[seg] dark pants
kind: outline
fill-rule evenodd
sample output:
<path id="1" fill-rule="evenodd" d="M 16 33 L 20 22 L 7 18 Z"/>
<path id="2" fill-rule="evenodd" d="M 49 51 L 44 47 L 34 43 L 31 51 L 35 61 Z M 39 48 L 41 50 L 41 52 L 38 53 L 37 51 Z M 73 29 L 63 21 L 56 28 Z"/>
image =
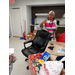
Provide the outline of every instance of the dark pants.
<path id="1" fill-rule="evenodd" d="M 59 56 L 55 59 L 58 61 L 62 59 L 62 58 L 66 56 Z M 65 61 L 61 62 L 63 63 L 63 67 L 65 70 Z"/>

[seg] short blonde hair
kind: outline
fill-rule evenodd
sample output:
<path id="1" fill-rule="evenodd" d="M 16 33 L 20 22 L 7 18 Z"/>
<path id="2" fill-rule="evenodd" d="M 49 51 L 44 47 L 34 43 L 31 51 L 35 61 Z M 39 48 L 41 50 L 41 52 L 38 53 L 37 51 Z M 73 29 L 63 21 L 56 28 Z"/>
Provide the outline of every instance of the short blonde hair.
<path id="1" fill-rule="evenodd" d="M 55 13 L 52 9 L 50 12 L 49 10 L 49 14 L 52 12 L 55 16 Z"/>

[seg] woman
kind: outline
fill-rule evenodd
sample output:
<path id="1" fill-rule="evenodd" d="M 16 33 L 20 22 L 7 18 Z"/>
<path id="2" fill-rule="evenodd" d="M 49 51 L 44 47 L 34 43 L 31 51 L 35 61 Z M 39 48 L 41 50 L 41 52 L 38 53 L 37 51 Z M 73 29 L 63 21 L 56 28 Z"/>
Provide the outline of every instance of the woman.
<path id="1" fill-rule="evenodd" d="M 45 29 L 52 34 L 50 36 L 50 41 L 54 36 L 55 31 L 56 33 L 57 27 L 56 20 L 54 20 L 55 14 L 55 12 L 51 10 L 49 13 L 47 20 L 44 20 L 40 25 L 40 27 L 43 27 L 43 24 L 45 24 Z"/>

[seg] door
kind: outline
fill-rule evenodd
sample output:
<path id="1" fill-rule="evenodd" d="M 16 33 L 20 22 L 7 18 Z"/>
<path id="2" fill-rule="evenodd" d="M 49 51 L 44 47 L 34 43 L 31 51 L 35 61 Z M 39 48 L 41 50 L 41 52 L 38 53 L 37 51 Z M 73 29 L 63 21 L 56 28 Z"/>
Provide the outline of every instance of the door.
<path id="1" fill-rule="evenodd" d="M 11 8 L 10 11 L 12 24 L 13 34 L 13 36 L 16 36 L 21 37 L 22 33 L 21 35 L 21 17 L 20 8 Z"/>

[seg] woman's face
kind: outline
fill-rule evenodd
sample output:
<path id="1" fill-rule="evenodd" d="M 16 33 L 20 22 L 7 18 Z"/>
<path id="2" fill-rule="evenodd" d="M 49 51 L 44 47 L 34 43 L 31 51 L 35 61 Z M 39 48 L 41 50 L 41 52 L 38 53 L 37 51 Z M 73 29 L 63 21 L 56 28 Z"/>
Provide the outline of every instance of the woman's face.
<path id="1" fill-rule="evenodd" d="M 54 16 L 54 15 L 52 11 L 49 15 L 49 20 L 53 20 Z"/>

